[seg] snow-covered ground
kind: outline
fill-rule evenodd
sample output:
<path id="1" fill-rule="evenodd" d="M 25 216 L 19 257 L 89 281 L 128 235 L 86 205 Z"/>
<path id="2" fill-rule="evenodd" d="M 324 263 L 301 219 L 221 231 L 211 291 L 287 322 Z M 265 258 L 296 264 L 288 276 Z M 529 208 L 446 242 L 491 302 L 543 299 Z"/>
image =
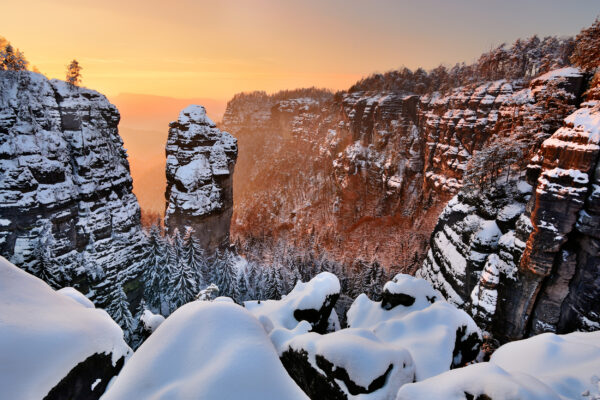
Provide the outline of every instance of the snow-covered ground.
<path id="1" fill-rule="evenodd" d="M 131 399 L 282 399 L 306 399 L 307 397 L 288 375 L 261 324 L 244 307 L 223 301 L 195 301 L 185 305 L 169 316 L 137 351 L 105 394 L 102 400 Z"/>
<path id="2" fill-rule="evenodd" d="M 94 354 L 106 354 L 111 356 L 114 366 L 121 357 L 130 357 L 131 351 L 123 339 L 123 332 L 104 310 L 95 308 L 82 294 L 71 288 L 55 291 L 42 281 L 11 264 L 0 256 L 0 399 L 20 400 L 42 399 L 76 366 Z"/>
<path id="3" fill-rule="evenodd" d="M 133 355 L 123 340 L 123 332 L 104 310 L 98 309 L 84 296 L 71 287 L 55 291 L 41 281 L 0 258 L 0 399 L 41 399 L 78 364 L 95 354 L 110 354 L 113 364 L 122 358 L 127 360 L 119 375 L 112 380 L 101 399 L 296 399 L 323 398 L 311 383 L 324 382 L 349 399 L 375 400 L 382 399 L 463 399 L 485 395 L 495 400 L 579 399 L 600 400 L 600 332 L 585 333 L 577 332 L 562 336 L 548 333 L 501 346 L 488 361 L 456 369 L 473 358 L 481 339 L 480 332 L 469 315 L 449 303 L 425 280 L 401 274 L 384 285 L 383 302 L 374 302 L 363 294 L 357 298 L 348 313 L 349 328 L 341 329 L 329 306 L 341 290 L 334 274 L 323 272 L 307 283 L 299 282 L 292 292 L 279 301 L 247 302 L 245 309 L 224 296 L 210 301 L 193 301 L 181 307 L 166 319 L 147 311 L 141 319 L 152 334 Z M 315 333 L 319 321 L 328 321 L 326 333 Z M 99 377 L 90 383 L 92 389 L 102 382 Z M 302 319 L 307 314 L 311 322 Z"/>

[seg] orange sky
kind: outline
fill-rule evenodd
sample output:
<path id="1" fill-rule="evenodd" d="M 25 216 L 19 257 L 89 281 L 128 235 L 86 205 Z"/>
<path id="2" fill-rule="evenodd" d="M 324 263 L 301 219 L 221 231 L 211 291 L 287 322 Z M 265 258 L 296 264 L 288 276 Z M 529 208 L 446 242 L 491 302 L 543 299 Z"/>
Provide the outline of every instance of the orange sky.
<path id="1" fill-rule="evenodd" d="M 184 98 L 210 98 L 225 101 L 237 92 L 261 89 L 270 92 L 288 88 L 312 86 L 345 89 L 362 76 L 403 66 L 432 68 L 440 63 L 470 62 L 490 46 L 534 34 L 574 34 L 591 23 L 600 10 L 597 0 L 580 0 L 576 2 L 545 0 L 494 1 L 444 0 L 403 1 L 381 0 L 366 1 L 342 0 L 267 1 L 263 0 L 213 1 L 30 0 L 4 2 L 2 9 L 3 18 L 0 33 L 22 50 L 30 61 L 49 77 L 64 78 L 66 64 L 74 57 L 83 65 L 83 85 L 113 96 L 122 93 L 148 94 Z"/>

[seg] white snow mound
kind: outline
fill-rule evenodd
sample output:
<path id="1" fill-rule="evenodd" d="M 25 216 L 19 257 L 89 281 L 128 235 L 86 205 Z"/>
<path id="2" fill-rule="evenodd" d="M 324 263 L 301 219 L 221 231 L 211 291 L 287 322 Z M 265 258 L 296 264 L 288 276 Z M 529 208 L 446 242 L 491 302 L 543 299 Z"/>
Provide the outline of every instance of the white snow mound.
<path id="1" fill-rule="evenodd" d="M 245 309 L 235 304 L 219 302 L 194 301 L 183 306 L 168 317 L 131 358 L 102 399 L 106 400 L 125 399 L 279 399 L 308 399 L 289 376 L 282 365 L 274 348 L 260 323 Z"/>
<path id="2" fill-rule="evenodd" d="M 104 310 L 91 307 L 83 299 L 81 293 L 68 289 L 58 293 L 41 280 L 14 266 L 1 256 L 0 259 L 0 397 L 13 400 L 41 399 L 78 364 L 94 354 L 112 354 L 113 365 L 122 357 L 128 357 L 132 351 L 123 340 L 123 332 Z"/>

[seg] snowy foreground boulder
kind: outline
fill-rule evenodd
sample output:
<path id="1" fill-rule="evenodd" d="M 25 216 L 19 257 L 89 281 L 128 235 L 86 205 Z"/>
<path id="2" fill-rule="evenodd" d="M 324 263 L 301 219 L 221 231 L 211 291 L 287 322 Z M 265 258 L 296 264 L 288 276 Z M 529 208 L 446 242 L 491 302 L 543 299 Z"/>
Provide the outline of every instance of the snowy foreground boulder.
<path id="1" fill-rule="evenodd" d="M 591 333 L 577 332 L 565 335 L 543 334 L 524 340 L 512 342 L 502 346 L 492 355 L 490 362 L 476 364 L 450 371 L 423 381 L 403 386 L 398 393 L 397 400 L 421 400 L 438 399 L 455 400 L 478 399 L 504 400 L 515 399 L 525 400 L 600 399 L 600 331 Z"/>
<path id="2" fill-rule="evenodd" d="M 102 399 L 106 400 L 127 399 L 261 399 L 306 399 L 307 397 L 286 372 L 261 324 L 249 312 L 239 305 L 222 301 L 194 301 L 183 306 L 166 319 L 130 359 Z"/>
<path id="3" fill-rule="evenodd" d="M 321 273 L 307 283 L 298 283 L 292 292 L 279 301 L 245 302 L 246 306 L 263 325 L 288 372 L 300 387 L 312 398 L 340 399 L 357 398 L 373 400 L 394 398 L 401 385 L 428 378 L 471 361 L 478 355 L 482 334 L 467 314 L 444 301 L 443 297 L 424 280 L 401 274 L 385 285 L 381 303 L 372 301 L 364 294 L 357 298 L 348 312 L 349 328 L 340 330 L 333 307 L 340 290 L 339 281 L 331 273 Z"/>
<path id="4" fill-rule="evenodd" d="M 308 282 L 298 282 L 292 291 L 286 296 L 280 300 L 252 301 L 245 302 L 245 306 L 255 317 L 259 319 L 269 334 L 275 329 L 293 330 L 301 321 L 307 321 L 310 325 L 311 330 L 318 333 L 325 333 L 330 326 L 336 326 L 337 316 L 333 308 L 340 294 L 340 284 L 338 279 L 334 274 L 327 272 L 322 272 Z"/>
<path id="5" fill-rule="evenodd" d="M 41 280 L 27 273 L 0 257 L 0 398 L 13 400 L 48 399 L 99 399 L 110 379 L 118 373 L 132 351 L 123 340 L 123 332 L 104 310 L 97 309 L 82 294 L 71 288 L 56 292 Z"/>

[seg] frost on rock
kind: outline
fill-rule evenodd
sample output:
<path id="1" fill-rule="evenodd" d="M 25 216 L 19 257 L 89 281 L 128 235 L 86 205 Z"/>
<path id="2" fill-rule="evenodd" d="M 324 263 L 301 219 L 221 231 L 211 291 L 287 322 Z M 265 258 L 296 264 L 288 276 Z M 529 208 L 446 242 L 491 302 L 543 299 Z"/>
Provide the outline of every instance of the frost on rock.
<path id="1" fill-rule="evenodd" d="M 520 399 L 524 400 L 595 399 L 600 398 L 600 332 L 583 333 L 577 332 L 566 335 L 542 334 L 528 339 L 512 342 L 500 347 L 492 356 L 489 362 L 481 363 L 450 371 L 423 381 L 403 386 L 398 393 L 397 400 L 415 400 L 440 398 L 452 400 L 462 400 L 466 398 L 490 398 L 496 400 Z"/>
<path id="2" fill-rule="evenodd" d="M 221 245 L 228 244 L 230 223 L 233 207 L 232 181 L 234 167 L 237 156 L 237 140 L 228 133 L 220 131 L 206 113 L 204 107 L 197 105 L 190 105 L 179 113 L 179 119 L 171 123 L 166 148 L 167 162 L 166 167 L 167 185 L 166 194 L 167 202 L 165 218 L 165 225 L 170 232 L 177 228 L 182 233 L 187 227 L 192 226 L 202 248 L 211 254 Z"/>
<path id="3" fill-rule="evenodd" d="M 102 400 L 131 399 L 185 399 L 189 398 L 212 399 L 308 399 L 285 371 L 274 348 L 260 323 L 246 310 L 238 305 L 222 302 L 193 301 L 176 310 L 144 343 L 130 359 L 104 396 Z"/>
<path id="4" fill-rule="evenodd" d="M 56 292 L 41 280 L 21 270 L 0 257 L 0 349 L 0 377 L 1 397 L 19 400 L 50 398 L 83 398 L 96 399 L 100 397 L 110 379 L 118 373 L 124 362 L 132 352 L 123 339 L 123 332 L 104 310 L 95 308 L 79 293 L 72 289 Z M 98 379 L 102 380 L 91 389 L 92 384 Z"/>

